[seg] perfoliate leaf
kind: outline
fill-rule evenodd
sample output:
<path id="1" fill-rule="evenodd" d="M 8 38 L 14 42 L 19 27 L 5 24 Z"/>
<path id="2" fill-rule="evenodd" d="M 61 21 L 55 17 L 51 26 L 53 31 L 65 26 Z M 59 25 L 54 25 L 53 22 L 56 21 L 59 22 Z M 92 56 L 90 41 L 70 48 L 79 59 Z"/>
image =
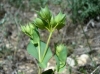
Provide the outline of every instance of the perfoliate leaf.
<path id="1" fill-rule="evenodd" d="M 61 28 L 65 26 L 65 23 L 61 23 L 63 22 L 59 23 L 57 27 L 55 28 L 58 30 L 62 29 Z"/>
<path id="2" fill-rule="evenodd" d="M 56 62 L 57 68 L 58 73 L 59 72 L 63 70 L 64 68 L 65 70 L 67 56 L 67 50 L 66 46 L 65 46 L 62 44 L 56 46 L 56 52 L 55 57 L 57 64 Z"/>
<path id="3" fill-rule="evenodd" d="M 57 72 L 62 72 L 66 67 L 66 61 L 62 62 L 60 61 L 57 55 L 55 55 L 56 64 L 56 68 Z"/>
<path id="4" fill-rule="evenodd" d="M 30 40 L 30 42 L 27 47 L 27 49 L 28 53 L 36 59 L 39 60 L 38 56 L 38 52 L 36 48 L 32 42 Z"/>
<path id="5" fill-rule="evenodd" d="M 33 44 L 37 44 L 40 43 L 40 39 L 39 34 L 37 30 L 33 30 L 33 33 L 31 37 L 31 41 Z"/>
<path id="6" fill-rule="evenodd" d="M 42 68 L 46 68 L 47 66 L 48 61 L 49 61 L 52 56 L 52 53 L 49 47 L 48 50 L 43 60 L 41 61 L 43 62 L 39 62 L 38 48 L 38 46 L 36 46 L 31 42 L 30 42 L 27 47 L 27 49 L 28 53 L 36 59 L 37 59 L 39 63 L 37 64 Z M 42 58 L 44 53 L 44 51 L 46 44 L 45 43 L 41 41 L 40 46 L 40 56 L 41 54 L 40 58 Z"/>
<path id="7" fill-rule="evenodd" d="M 66 61 L 67 57 L 67 49 L 65 45 L 63 49 L 61 52 L 60 51 L 58 58 L 59 56 L 60 61 Z"/>
<path id="8" fill-rule="evenodd" d="M 45 68 L 47 67 L 47 64 L 51 57 L 52 57 L 52 53 L 49 47 L 48 50 L 42 62 L 40 63 L 39 64 L 40 67 Z M 41 59 L 43 56 L 46 45 L 45 43 L 41 41 Z"/>

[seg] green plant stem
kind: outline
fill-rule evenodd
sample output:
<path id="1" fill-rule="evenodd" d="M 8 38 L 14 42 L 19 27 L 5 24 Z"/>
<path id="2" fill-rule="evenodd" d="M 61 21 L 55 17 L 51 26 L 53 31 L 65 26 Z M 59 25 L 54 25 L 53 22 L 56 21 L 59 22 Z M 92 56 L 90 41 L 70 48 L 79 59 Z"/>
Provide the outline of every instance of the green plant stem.
<path id="1" fill-rule="evenodd" d="M 88 46 L 90 50 L 91 52 L 92 50 L 92 49 L 88 40 L 86 33 L 85 33 L 82 25 L 81 24 L 81 28 L 85 37 L 87 41 Z M 90 59 L 91 59 L 93 65 L 95 68 L 96 64 L 95 61 L 93 61 L 92 57 L 88 54 Z"/>
<path id="2" fill-rule="evenodd" d="M 40 54 L 41 56 L 40 51 L 40 42 L 37 44 L 39 44 L 38 47 L 38 52 L 39 58 L 39 62 L 41 62 L 41 58 Z"/>
<path id="3" fill-rule="evenodd" d="M 47 52 L 49 43 L 52 35 L 53 31 L 51 31 L 48 38 L 45 49 L 43 55 L 42 62 Z"/>
<path id="4" fill-rule="evenodd" d="M 41 69 L 38 65 L 38 74 L 41 74 Z"/>

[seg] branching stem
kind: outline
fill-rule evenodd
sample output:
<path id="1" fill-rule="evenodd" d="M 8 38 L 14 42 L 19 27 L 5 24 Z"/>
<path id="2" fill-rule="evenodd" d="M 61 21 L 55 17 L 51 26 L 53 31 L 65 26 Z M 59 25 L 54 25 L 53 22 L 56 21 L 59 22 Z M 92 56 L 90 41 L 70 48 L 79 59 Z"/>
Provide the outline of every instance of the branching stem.
<path id="1" fill-rule="evenodd" d="M 43 56 L 42 60 L 42 62 L 48 50 L 48 46 L 51 38 L 53 32 L 51 31 L 48 38 L 46 45 Z"/>

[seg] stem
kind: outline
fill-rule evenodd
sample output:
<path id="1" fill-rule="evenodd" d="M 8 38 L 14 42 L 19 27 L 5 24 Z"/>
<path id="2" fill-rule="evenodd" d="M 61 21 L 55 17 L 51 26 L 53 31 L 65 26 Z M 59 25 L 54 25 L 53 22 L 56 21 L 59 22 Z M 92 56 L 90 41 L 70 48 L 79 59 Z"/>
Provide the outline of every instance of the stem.
<path id="1" fill-rule="evenodd" d="M 41 69 L 38 65 L 38 74 L 41 74 Z"/>
<path id="2" fill-rule="evenodd" d="M 48 38 L 46 45 L 43 56 L 42 60 L 42 62 L 47 52 L 49 43 L 52 35 L 53 31 L 51 31 Z"/>
<path id="3" fill-rule="evenodd" d="M 88 46 L 90 50 L 91 52 L 92 50 L 92 49 L 88 40 L 86 33 L 85 33 L 83 28 L 81 24 L 81 28 L 86 39 Z"/>
<path id="4" fill-rule="evenodd" d="M 92 50 L 92 49 L 88 40 L 86 33 L 85 33 L 82 25 L 81 24 L 81 28 L 85 37 L 87 41 L 88 46 L 90 50 L 91 52 Z M 93 61 L 92 57 L 88 54 L 90 59 L 91 59 L 93 65 L 95 68 L 96 64 L 95 61 Z"/>
<path id="5" fill-rule="evenodd" d="M 37 44 L 39 44 L 38 47 L 38 52 L 39 58 L 39 62 L 41 62 L 40 53 L 40 42 Z"/>

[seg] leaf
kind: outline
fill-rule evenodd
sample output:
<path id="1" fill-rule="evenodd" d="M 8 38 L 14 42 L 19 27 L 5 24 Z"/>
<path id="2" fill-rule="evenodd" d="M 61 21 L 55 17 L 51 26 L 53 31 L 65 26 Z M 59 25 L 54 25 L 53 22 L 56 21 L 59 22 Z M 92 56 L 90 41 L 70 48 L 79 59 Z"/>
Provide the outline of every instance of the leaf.
<path id="1" fill-rule="evenodd" d="M 57 72 L 62 72 L 66 67 L 66 62 L 62 62 L 62 64 L 59 63 L 61 63 L 58 57 L 57 56 L 56 54 L 55 56 L 56 64 L 56 68 Z"/>
<path id="2" fill-rule="evenodd" d="M 56 30 L 58 30 L 62 29 L 61 28 L 65 26 L 65 23 L 61 22 L 61 24 L 60 22 L 56 28 L 58 29 Z"/>
<path id="3" fill-rule="evenodd" d="M 42 62 L 40 63 L 39 64 L 40 67 L 45 68 L 47 67 L 47 64 L 51 57 L 52 57 L 52 53 L 49 47 L 48 50 Z M 41 41 L 41 59 L 43 56 L 46 45 L 45 43 Z"/>
<path id="4" fill-rule="evenodd" d="M 64 46 L 62 51 L 60 52 L 58 58 L 59 56 L 60 61 L 66 61 L 67 55 L 67 50 L 66 46 Z"/>
<path id="5" fill-rule="evenodd" d="M 33 30 L 33 37 L 32 35 L 31 41 L 33 44 L 37 44 L 40 43 L 40 39 L 39 34 L 37 30 Z"/>
<path id="6" fill-rule="evenodd" d="M 56 66 L 57 64 L 56 68 L 58 72 L 62 72 L 66 67 L 66 63 L 67 55 L 67 50 L 66 46 L 62 46 L 61 50 L 56 54 L 55 54 Z M 57 48 L 56 51 L 57 53 Z M 55 46 L 57 47 L 59 46 Z M 60 48 L 58 48 L 58 49 L 59 49 Z"/>
<path id="7" fill-rule="evenodd" d="M 30 40 L 30 42 L 27 47 L 27 50 L 29 54 L 39 61 L 38 50 L 37 46 L 35 46 Z M 52 53 L 49 47 L 48 50 L 42 62 L 38 62 L 40 63 L 38 65 L 43 68 L 46 68 L 47 66 L 47 64 L 49 60 L 52 56 Z M 41 57 L 40 58 L 44 57 L 43 56 L 44 51 L 46 44 L 45 43 L 41 41 L 40 45 L 41 49 L 40 51 Z"/>
<path id="8" fill-rule="evenodd" d="M 36 59 L 39 60 L 38 56 L 38 52 L 36 48 L 32 42 L 30 40 L 30 42 L 27 47 L 27 49 L 28 53 Z"/>

